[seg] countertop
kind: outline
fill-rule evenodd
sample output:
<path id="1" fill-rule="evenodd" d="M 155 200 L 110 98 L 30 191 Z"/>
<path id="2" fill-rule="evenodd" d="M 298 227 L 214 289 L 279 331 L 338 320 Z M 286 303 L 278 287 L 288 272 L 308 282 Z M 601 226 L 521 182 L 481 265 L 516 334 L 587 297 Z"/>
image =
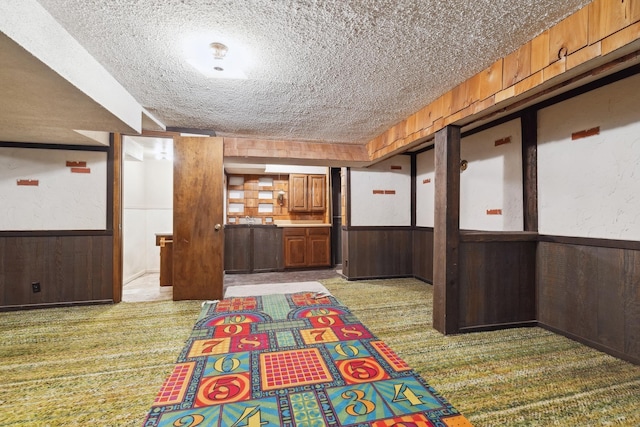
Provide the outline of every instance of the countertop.
<path id="1" fill-rule="evenodd" d="M 326 223 L 315 221 L 306 221 L 284 220 L 277 220 L 272 224 L 226 224 L 225 227 L 239 227 L 237 228 L 246 227 L 244 228 L 253 227 L 277 227 L 281 228 L 302 227 L 331 227 L 331 223 Z"/>

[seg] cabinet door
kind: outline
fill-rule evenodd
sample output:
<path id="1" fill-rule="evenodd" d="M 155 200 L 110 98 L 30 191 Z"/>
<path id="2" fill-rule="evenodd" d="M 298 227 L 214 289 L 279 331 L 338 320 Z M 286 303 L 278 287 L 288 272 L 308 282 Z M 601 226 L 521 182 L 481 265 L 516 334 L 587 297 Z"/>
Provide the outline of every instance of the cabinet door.
<path id="1" fill-rule="evenodd" d="M 258 226 L 253 229 L 253 238 L 252 242 L 253 254 L 253 272 L 263 272 L 281 270 L 283 267 L 282 252 L 283 254 L 283 244 L 282 229 L 274 227 L 266 227 Z"/>
<path id="2" fill-rule="evenodd" d="M 289 205 L 288 210 L 292 212 L 303 212 L 309 210 L 307 193 L 308 179 L 308 175 L 298 174 L 291 174 L 289 177 Z"/>
<path id="3" fill-rule="evenodd" d="M 329 266 L 331 262 L 330 259 L 330 228 L 311 228 L 307 229 L 307 252 L 308 266 L 312 267 L 323 266 Z"/>
<path id="4" fill-rule="evenodd" d="M 323 175 L 309 175 L 308 179 L 309 179 L 308 185 L 309 191 L 309 201 L 308 199 L 309 210 L 315 212 L 324 212 L 326 208 L 326 177 Z"/>
<path id="5" fill-rule="evenodd" d="M 250 250 L 251 228 L 243 226 L 229 226 L 225 228 L 224 263 L 224 268 L 226 272 L 235 273 L 249 273 L 251 270 L 251 254 Z"/>
<path id="6" fill-rule="evenodd" d="M 307 240 L 304 227 L 297 229 L 285 229 L 283 235 L 284 247 L 285 267 L 288 268 L 307 267 Z"/>

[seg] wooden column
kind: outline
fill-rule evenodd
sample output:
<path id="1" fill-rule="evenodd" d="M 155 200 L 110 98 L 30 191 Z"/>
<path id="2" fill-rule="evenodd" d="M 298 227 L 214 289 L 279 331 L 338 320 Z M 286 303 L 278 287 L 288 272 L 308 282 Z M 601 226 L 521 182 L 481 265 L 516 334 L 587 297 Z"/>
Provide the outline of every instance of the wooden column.
<path id="1" fill-rule="evenodd" d="M 459 305 L 458 251 L 459 247 L 460 184 L 460 127 L 454 126 L 448 126 L 435 134 L 435 200 L 433 278 L 434 289 L 433 306 L 433 327 L 443 334 L 458 333 Z"/>
<path id="2" fill-rule="evenodd" d="M 107 229 L 111 229 L 113 233 L 112 244 L 112 278 L 113 302 L 118 303 L 122 301 L 123 274 L 123 248 L 122 225 L 123 218 L 122 209 L 122 201 L 123 197 L 122 188 L 123 158 L 123 143 L 121 134 L 110 134 L 110 148 L 108 156 L 108 161 L 110 165 L 108 169 L 108 194 L 107 196 L 109 213 L 107 217 Z"/>
<path id="3" fill-rule="evenodd" d="M 417 211 L 416 213 L 417 205 L 417 194 L 416 196 L 417 188 L 417 184 L 416 180 L 417 176 L 417 153 L 412 153 L 411 156 L 411 226 L 416 228 L 417 220 Z"/>
<path id="4" fill-rule="evenodd" d="M 529 109 L 524 111 L 521 117 L 522 147 L 523 180 L 524 224 L 524 231 L 538 231 L 538 208 L 537 179 L 537 110 L 533 109 Z"/>

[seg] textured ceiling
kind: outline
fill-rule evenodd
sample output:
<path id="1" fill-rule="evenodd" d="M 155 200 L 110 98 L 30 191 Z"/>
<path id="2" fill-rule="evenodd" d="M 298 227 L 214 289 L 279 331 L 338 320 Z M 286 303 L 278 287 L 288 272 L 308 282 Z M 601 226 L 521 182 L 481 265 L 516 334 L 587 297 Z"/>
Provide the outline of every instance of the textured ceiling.
<path id="1" fill-rule="evenodd" d="M 365 143 L 464 80 L 478 72 L 589 2 L 585 0 L 300 0 L 39 0 L 41 5 L 148 110 L 168 127 L 213 130 L 220 136 L 350 143 Z M 192 36 L 225 43 L 234 51 L 246 50 L 251 57 L 246 80 L 207 78 L 185 61 L 183 41 Z"/>

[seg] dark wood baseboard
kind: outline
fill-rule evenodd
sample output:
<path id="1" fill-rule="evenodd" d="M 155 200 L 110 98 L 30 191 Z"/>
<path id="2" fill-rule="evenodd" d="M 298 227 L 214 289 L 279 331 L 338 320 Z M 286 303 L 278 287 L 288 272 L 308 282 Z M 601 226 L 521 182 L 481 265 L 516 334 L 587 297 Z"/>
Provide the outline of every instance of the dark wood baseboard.
<path id="1" fill-rule="evenodd" d="M 78 301 L 68 302 L 51 303 L 35 304 L 16 305 L 6 306 L 0 306 L 0 312 L 5 312 L 25 310 L 57 308 L 65 307 L 82 306 L 101 305 L 112 304 L 115 302 L 111 299 L 107 300 Z"/>
<path id="2" fill-rule="evenodd" d="M 499 330 L 515 328 L 532 327 L 538 326 L 538 322 L 534 320 L 529 321 L 500 323 L 486 325 L 480 325 L 468 327 L 461 327 L 459 330 L 460 333 L 482 332 Z"/>
<path id="3" fill-rule="evenodd" d="M 640 365 L 640 358 L 632 356 L 628 354 L 622 353 L 613 349 L 593 341 L 584 338 L 550 326 L 540 322 L 538 322 L 538 326 L 542 328 L 575 341 L 587 346 L 603 352 L 620 359 L 627 361 L 636 365 Z"/>

